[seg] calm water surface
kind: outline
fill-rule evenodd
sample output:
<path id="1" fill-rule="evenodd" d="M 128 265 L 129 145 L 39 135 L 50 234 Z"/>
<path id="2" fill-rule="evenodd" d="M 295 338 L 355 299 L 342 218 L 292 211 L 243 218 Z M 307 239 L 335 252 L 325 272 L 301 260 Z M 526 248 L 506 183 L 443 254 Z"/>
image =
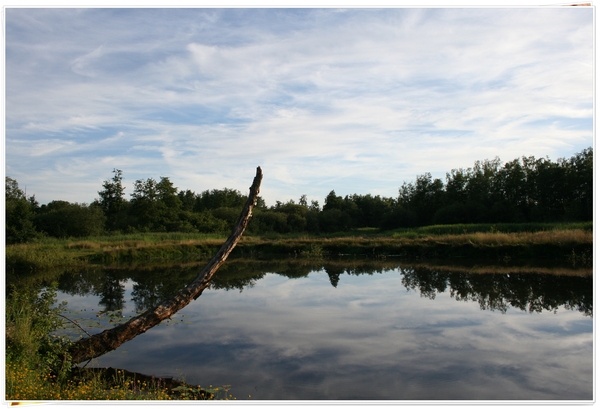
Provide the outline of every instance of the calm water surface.
<path id="1" fill-rule="evenodd" d="M 592 277 L 560 277 L 552 274 L 470 274 L 408 268 L 356 269 L 337 266 L 278 271 L 274 269 L 255 267 L 250 275 L 239 274 L 234 267 L 200 297 L 167 321 L 110 353 L 92 361 L 88 366 L 117 367 L 150 375 L 183 377 L 189 383 L 207 386 L 231 385 L 230 393 L 238 399 L 285 400 L 593 400 L 593 358 Z M 178 275 L 185 284 L 186 269 L 177 269 L 130 272 L 108 271 L 90 280 L 83 276 L 63 278 L 58 301 L 66 300 L 71 313 L 93 334 L 109 326 L 107 313 L 96 316 L 100 310 L 121 309 L 120 316 L 132 316 L 183 284 L 171 280 Z"/>

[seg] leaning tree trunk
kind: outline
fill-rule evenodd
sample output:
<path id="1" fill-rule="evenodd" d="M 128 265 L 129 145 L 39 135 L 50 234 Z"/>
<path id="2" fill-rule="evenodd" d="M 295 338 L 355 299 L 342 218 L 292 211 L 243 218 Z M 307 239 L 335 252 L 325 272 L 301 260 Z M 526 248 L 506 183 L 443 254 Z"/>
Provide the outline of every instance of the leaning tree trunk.
<path id="1" fill-rule="evenodd" d="M 80 363 L 102 355 L 115 349 L 124 343 L 145 332 L 171 316 L 186 306 L 193 300 L 199 297 L 204 289 L 209 285 L 213 276 L 226 259 L 241 238 L 250 220 L 253 209 L 256 203 L 262 178 L 262 169 L 258 167 L 250 192 L 237 224 L 229 237 L 216 254 L 192 282 L 170 299 L 120 325 L 76 342 L 69 350 L 73 364 Z"/>

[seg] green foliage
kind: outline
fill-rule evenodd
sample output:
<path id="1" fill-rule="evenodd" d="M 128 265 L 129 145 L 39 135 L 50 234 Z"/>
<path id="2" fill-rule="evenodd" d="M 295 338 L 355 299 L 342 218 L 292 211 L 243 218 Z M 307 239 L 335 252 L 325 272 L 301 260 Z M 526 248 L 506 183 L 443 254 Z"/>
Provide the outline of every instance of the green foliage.
<path id="1" fill-rule="evenodd" d="M 308 245 L 306 249 L 301 252 L 301 255 L 305 257 L 313 258 L 317 258 L 317 259 L 321 258 L 325 255 L 325 251 L 324 251 L 322 246 L 316 243 L 310 243 L 312 244 Z"/>
<path id="2" fill-rule="evenodd" d="M 591 147 L 567 160 L 563 159 L 553 162 L 547 158 L 524 157 L 502 164 L 499 158 L 475 162 L 473 168 L 465 169 L 454 169 L 446 175 L 446 183 L 445 188 L 439 179 L 433 180 L 428 173 L 417 177 L 416 183 L 404 183 L 399 191 L 398 203 L 406 210 L 414 212 L 417 216 L 419 225 L 438 223 L 535 222 L 585 221 L 593 219 L 593 152 Z"/>
<path id="3" fill-rule="evenodd" d="M 247 196 L 243 195 L 238 191 L 233 189 L 224 188 L 220 189 L 207 190 L 196 196 L 194 208 L 195 211 L 213 210 L 219 208 L 242 208 L 247 200 Z"/>
<path id="4" fill-rule="evenodd" d="M 296 204 L 293 200 L 268 207 L 259 196 L 247 233 L 255 235 L 284 234 L 334 234 L 367 227 L 375 227 L 385 231 L 437 224 L 513 223 L 589 221 L 593 220 L 593 151 L 591 147 L 567 159 L 554 162 L 546 158 L 523 157 L 504 163 L 499 159 L 476 161 L 472 168 L 452 170 L 446 174 L 446 183 L 428 173 L 417 176 L 415 182 L 403 182 L 396 198 L 354 194 L 339 197 L 333 189 L 326 197 L 322 209 L 317 201 L 311 201 L 303 194 Z M 27 242 L 38 236 L 35 230 L 56 237 L 101 235 L 103 222 L 106 231 L 111 233 L 162 232 L 209 233 L 228 234 L 234 226 L 248 197 L 236 190 L 227 188 L 206 190 L 199 194 L 189 190 L 179 191 L 168 178 L 136 180 L 130 201 L 125 201 L 122 170 L 114 169 L 112 179 L 104 182 L 97 201 L 88 206 L 56 200 L 40 208 L 33 196 L 27 200 L 14 179 L 6 178 L 6 228 L 7 244 Z"/>
<path id="5" fill-rule="evenodd" d="M 216 219 L 224 221 L 226 224 L 226 231 L 230 232 L 233 228 L 237 222 L 242 208 L 223 207 L 219 207 L 210 211 L 210 214 Z"/>
<path id="6" fill-rule="evenodd" d="M 70 203 L 65 201 L 52 201 L 46 205 L 42 205 L 38 213 L 35 218 L 35 224 L 39 230 L 53 237 L 82 237 L 98 235 L 104 231 L 104 226 L 106 218 L 100 206 L 74 203 Z"/>
<path id="7" fill-rule="evenodd" d="M 81 261 L 76 258 L 73 254 L 64 251 L 64 247 L 56 243 L 53 238 L 44 238 L 32 243 L 14 245 L 6 247 L 5 262 L 7 273 L 17 271 L 25 271 L 46 270 L 59 268 L 67 266 L 81 265 Z"/>
<path id="8" fill-rule="evenodd" d="M 413 211 L 405 209 L 402 205 L 397 205 L 382 216 L 382 220 L 380 226 L 382 230 L 390 230 L 398 228 L 407 228 L 417 226 L 418 222 L 416 213 Z"/>
<path id="9" fill-rule="evenodd" d="M 339 231 L 345 231 L 350 229 L 352 221 L 348 213 L 336 208 L 324 210 L 319 214 L 319 227 L 322 232 L 329 233 Z"/>
<path id="10" fill-rule="evenodd" d="M 26 199 L 25 194 L 19 187 L 17 181 L 7 176 L 5 182 L 5 216 L 6 214 L 5 224 L 6 244 L 24 243 L 36 237 L 37 235 L 33 220 L 35 215 L 34 211 L 35 209 L 34 204 L 36 203 L 34 197 L 29 200 Z"/>
<path id="11" fill-rule="evenodd" d="M 88 371 L 81 370 L 73 372 L 72 376 L 64 380 L 58 380 L 55 375 L 36 367 L 32 368 L 22 363 L 9 360 L 6 363 L 6 380 L 5 399 L 12 401 L 79 401 L 140 400 L 154 401 L 163 400 L 210 400 L 217 399 L 222 400 L 237 399 L 228 393 L 230 385 L 226 385 L 221 388 L 202 388 L 185 384 L 171 379 L 153 378 L 138 374 L 111 368 L 94 371 L 93 368 Z M 172 387 L 175 382 L 180 386 Z M 111 378 L 108 374 L 115 373 Z M 187 392 L 182 394 L 182 388 Z M 189 393 L 195 390 L 195 394 Z"/>
<path id="12" fill-rule="evenodd" d="M 60 314 L 64 311 L 66 303 L 54 306 L 56 299 L 56 284 L 44 289 L 38 294 L 31 290 L 13 287 L 9 288 L 6 300 L 6 337 L 9 359 L 14 362 L 20 362 L 31 367 L 37 367 L 44 371 L 54 373 L 60 380 L 68 375 L 71 365 L 69 357 L 66 351 L 70 342 L 64 338 L 55 336 L 51 333 L 61 328 L 63 324 Z"/>
<path id="13" fill-rule="evenodd" d="M 276 211 L 256 211 L 253 216 L 249 225 L 249 230 L 254 233 L 266 234 L 271 233 L 287 233 L 287 216 L 285 213 Z"/>
<path id="14" fill-rule="evenodd" d="M 125 188 L 122 183 L 122 170 L 117 169 L 113 169 L 114 177 L 110 180 L 108 180 L 103 183 L 103 190 L 99 191 L 98 193 L 100 197 L 99 204 L 103 211 L 106 218 L 106 226 L 107 230 L 116 230 L 122 227 L 124 212 L 127 204 L 124 198 L 124 194 Z"/>

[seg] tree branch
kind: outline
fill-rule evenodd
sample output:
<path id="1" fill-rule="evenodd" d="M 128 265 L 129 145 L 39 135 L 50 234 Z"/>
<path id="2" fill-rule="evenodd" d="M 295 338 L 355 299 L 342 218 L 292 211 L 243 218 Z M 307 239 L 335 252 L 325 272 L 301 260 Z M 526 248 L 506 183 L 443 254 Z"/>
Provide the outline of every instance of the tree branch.
<path id="1" fill-rule="evenodd" d="M 222 265 L 241 238 L 251 218 L 253 209 L 256 204 L 262 178 L 262 168 L 257 167 L 256 175 L 253 181 L 247 201 L 230 236 L 215 255 L 193 281 L 172 298 L 164 301 L 154 308 L 143 313 L 120 325 L 76 342 L 69 350 L 73 363 L 76 364 L 100 356 L 117 348 L 124 343 L 145 332 L 171 316 L 186 306 L 193 300 L 199 297 L 221 265 Z"/>

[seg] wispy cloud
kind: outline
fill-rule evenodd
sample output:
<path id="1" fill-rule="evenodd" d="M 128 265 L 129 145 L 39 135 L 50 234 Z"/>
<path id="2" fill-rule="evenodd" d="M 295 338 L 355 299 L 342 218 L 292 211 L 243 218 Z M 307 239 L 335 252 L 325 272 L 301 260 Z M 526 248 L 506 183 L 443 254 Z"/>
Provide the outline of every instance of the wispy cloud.
<path id="1" fill-rule="evenodd" d="M 178 187 L 197 191 L 227 186 L 245 192 L 255 166 L 261 165 L 265 173 L 264 196 L 269 204 L 306 194 L 320 202 L 332 188 L 339 194 L 370 193 L 395 196 L 400 185 L 427 171 L 441 177 L 452 168 L 471 166 L 474 160 L 496 157 L 509 161 L 522 155 L 565 157 L 592 144 L 592 8 L 555 8 L 294 9 L 6 9 L 6 173 L 29 186 L 42 201 L 57 199 L 87 201 L 95 199 L 99 181 L 109 178 L 113 167 L 123 169 L 126 181 L 149 177 L 169 176 Z M 70 182 L 86 185 L 80 191 L 67 193 Z M 78 166 L 77 176 L 58 172 Z"/>
<path id="2" fill-rule="evenodd" d="M 284 390 L 287 399 L 306 399 L 308 389 L 312 399 L 420 399 L 528 400 L 567 399 L 584 399 L 592 393 L 592 363 L 578 357 L 590 356 L 593 349 L 591 319 L 564 308 L 532 314 L 511 306 L 504 315 L 498 311 L 482 311 L 476 300 L 457 301 L 446 291 L 436 293 L 435 301 L 405 287 L 398 270 L 370 275 L 341 274 L 337 288 L 332 287 L 326 273 L 312 271 L 308 278 L 292 279 L 268 273 L 251 288 L 242 291 L 209 290 L 174 317 L 175 323 L 181 319 L 191 324 L 160 326 L 120 347 L 128 353 L 119 350 L 99 358 L 99 366 L 123 366 L 140 372 L 164 376 L 177 369 L 185 373 L 189 382 L 198 384 L 219 379 L 234 386 L 237 397 L 251 395 L 259 399 L 279 399 Z M 76 308 L 89 310 L 98 307 L 96 299 L 89 297 L 86 304 L 75 304 Z M 133 304 L 127 295 L 127 314 L 132 313 Z"/>

